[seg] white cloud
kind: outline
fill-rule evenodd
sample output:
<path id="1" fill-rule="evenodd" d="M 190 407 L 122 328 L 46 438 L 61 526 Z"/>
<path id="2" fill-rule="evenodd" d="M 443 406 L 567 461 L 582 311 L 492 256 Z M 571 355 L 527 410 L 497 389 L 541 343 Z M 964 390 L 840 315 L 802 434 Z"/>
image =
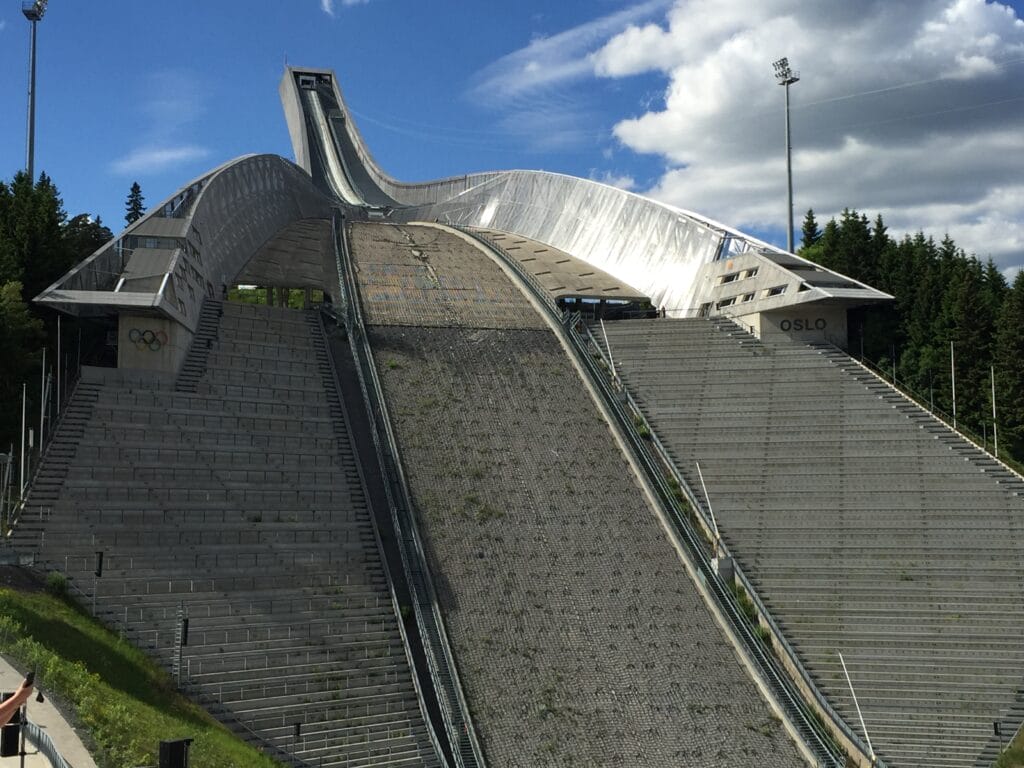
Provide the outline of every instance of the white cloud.
<path id="1" fill-rule="evenodd" d="M 135 146 L 128 149 L 126 154 L 110 162 L 108 166 L 110 172 L 120 175 L 158 173 L 208 156 L 210 151 L 195 141 L 196 124 L 205 112 L 206 89 L 201 78 L 187 70 L 172 69 L 158 71 L 142 76 L 136 86 L 139 95 L 131 94 L 126 98 L 137 106 L 130 114 L 135 123 L 123 125 L 137 138 Z"/>
<path id="2" fill-rule="evenodd" d="M 335 0 L 320 0 L 320 7 L 322 11 L 330 17 L 334 18 L 336 14 L 336 4 Z M 369 2 L 369 0 L 341 0 L 341 4 L 347 7 L 357 5 L 365 4 Z"/>
<path id="3" fill-rule="evenodd" d="M 0 32 L 1 32 L 6 28 L 7 24 L 7 23 L 6 19 L 0 19 Z"/>
<path id="4" fill-rule="evenodd" d="M 125 156 L 111 163 L 110 170 L 114 173 L 120 175 L 126 175 L 156 173 L 168 170 L 176 166 L 206 158 L 210 154 L 208 149 L 194 145 L 185 145 L 181 146 L 152 146 L 136 148 Z"/>
<path id="5" fill-rule="evenodd" d="M 510 134 L 523 141 L 530 149 L 547 151 L 571 149 L 585 142 L 596 143 L 607 138 L 595 124 L 595 105 L 589 95 L 573 86 L 581 80 L 593 77 L 590 54 L 630 23 L 656 15 L 668 8 L 673 0 L 646 0 L 553 35 L 537 37 L 524 47 L 500 58 L 481 70 L 473 80 L 468 95 L 472 101 L 501 115 L 498 123 Z"/>
<path id="6" fill-rule="evenodd" d="M 595 169 L 591 169 L 589 179 L 624 190 L 631 191 L 635 189 L 637 185 L 635 180 L 631 175 L 625 174 L 616 174 L 610 171 L 599 172 Z"/>
<path id="7" fill-rule="evenodd" d="M 150 122 L 152 131 L 164 135 L 168 135 L 196 121 L 205 111 L 205 99 L 206 89 L 201 78 L 186 70 L 171 69 L 154 72 L 143 78 L 145 85 L 145 95 L 140 101 L 140 111 Z"/>
<path id="8" fill-rule="evenodd" d="M 947 231 L 963 248 L 984 258 L 991 255 L 1003 266 L 1024 261 L 1024 137 L 1017 126 L 1024 124 L 1024 24 L 1008 5 L 980 0 L 864 0 L 858 4 L 839 0 L 676 0 L 661 24 L 627 22 L 621 32 L 587 54 L 594 75 L 614 79 L 645 72 L 661 73 L 667 81 L 662 101 L 618 122 L 614 134 L 626 148 L 663 157 L 669 166 L 650 192 L 654 197 L 742 228 L 781 228 L 785 219 L 785 180 L 782 89 L 774 83 L 771 62 L 785 54 L 803 76 L 792 88 L 794 187 L 797 221 L 812 206 L 822 220 L 850 206 L 872 215 L 880 210 L 893 232 L 923 230 L 941 237 Z"/>
<path id="9" fill-rule="evenodd" d="M 551 36 L 538 37 L 525 47 L 502 57 L 485 68 L 478 74 L 472 93 L 481 100 L 490 103 L 534 94 L 591 75 L 593 67 L 589 60 L 590 52 L 638 18 L 649 17 L 669 6 L 671 0 L 647 0 Z"/>

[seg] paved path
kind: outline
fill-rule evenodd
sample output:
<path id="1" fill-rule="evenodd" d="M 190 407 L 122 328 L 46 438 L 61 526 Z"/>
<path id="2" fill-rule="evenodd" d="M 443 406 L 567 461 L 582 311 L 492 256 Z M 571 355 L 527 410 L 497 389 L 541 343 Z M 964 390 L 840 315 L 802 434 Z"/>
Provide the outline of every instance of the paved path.
<path id="1" fill-rule="evenodd" d="M 65 759 L 72 768 L 96 768 L 96 764 L 82 743 L 77 733 L 51 703 L 48 697 L 40 704 L 33 695 L 29 700 L 27 711 L 29 721 L 36 723 L 47 733 Z M 4 658 L 0 656 L 0 691 L 14 691 L 25 676 L 13 668 Z M 28 768 L 50 768 L 50 763 L 43 755 L 39 754 L 33 744 L 26 742 L 26 756 L 24 765 Z M 21 764 L 17 757 L 0 758 L 0 768 L 12 768 Z"/>

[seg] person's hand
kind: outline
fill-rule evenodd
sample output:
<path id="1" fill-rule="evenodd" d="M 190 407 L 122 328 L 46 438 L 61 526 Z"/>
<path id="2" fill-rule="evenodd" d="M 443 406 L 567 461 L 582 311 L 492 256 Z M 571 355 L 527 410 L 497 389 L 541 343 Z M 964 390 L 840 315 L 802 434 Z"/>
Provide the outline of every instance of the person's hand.
<path id="1" fill-rule="evenodd" d="M 26 691 L 31 691 L 34 684 L 34 677 L 35 673 L 34 670 L 28 673 L 24 679 L 19 687 L 19 692 Z"/>

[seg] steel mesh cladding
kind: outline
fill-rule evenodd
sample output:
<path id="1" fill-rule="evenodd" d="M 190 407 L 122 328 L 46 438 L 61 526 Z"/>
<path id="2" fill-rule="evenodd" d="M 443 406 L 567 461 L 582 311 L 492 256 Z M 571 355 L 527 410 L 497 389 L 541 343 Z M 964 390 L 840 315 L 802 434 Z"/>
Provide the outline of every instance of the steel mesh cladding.
<path id="1" fill-rule="evenodd" d="M 713 265 L 742 255 L 772 263 L 795 288 L 784 297 L 757 297 L 743 305 L 744 314 L 781 308 L 785 305 L 844 298 L 859 303 L 892 300 L 888 295 L 846 278 L 854 293 L 843 298 L 814 284 L 795 290 L 801 276 L 781 264 L 801 267 L 809 262 L 707 217 L 590 180 L 550 172 L 517 170 L 470 174 L 419 183 L 403 183 L 387 175 L 372 159 L 331 72 L 287 69 L 280 89 L 297 161 L 320 185 L 346 204 L 362 207 L 368 217 L 404 222 L 434 221 L 467 227 L 499 229 L 546 244 L 599 269 L 649 298 L 653 305 L 671 317 L 696 316 L 713 291 L 708 272 Z"/>
<path id="2" fill-rule="evenodd" d="M 203 298 L 215 294 L 223 284 L 232 284 L 256 251 L 282 229 L 300 220 L 330 218 L 329 204 L 299 167 L 278 156 L 250 155 L 233 160 L 186 184 L 178 191 L 36 297 L 38 303 L 81 316 L 104 315 L 112 309 L 135 309 L 141 304 L 195 332 Z M 140 340 L 132 343 L 166 343 L 166 339 Z"/>

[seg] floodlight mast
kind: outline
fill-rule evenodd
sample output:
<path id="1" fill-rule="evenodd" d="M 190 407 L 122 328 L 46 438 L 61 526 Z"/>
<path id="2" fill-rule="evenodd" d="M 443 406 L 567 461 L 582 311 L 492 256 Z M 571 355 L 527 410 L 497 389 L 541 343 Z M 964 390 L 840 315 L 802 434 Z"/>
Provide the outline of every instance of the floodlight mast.
<path id="1" fill-rule="evenodd" d="M 29 104 L 27 139 L 27 173 L 32 183 L 35 183 L 34 169 L 35 100 L 36 92 L 36 28 L 46 11 L 48 0 L 34 0 L 22 3 L 22 12 L 26 19 L 31 22 Z"/>
<path id="2" fill-rule="evenodd" d="M 792 70 L 787 57 L 783 57 L 773 63 L 776 78 L 779 84 L 785 87 L 785 125 L 788 207 L 787 249 L 789 253 L 794 253 L 793 195 L 792 190 L 791 149 L 790 108 L 789 86 L 799 81 L 799 73 Z"/>

